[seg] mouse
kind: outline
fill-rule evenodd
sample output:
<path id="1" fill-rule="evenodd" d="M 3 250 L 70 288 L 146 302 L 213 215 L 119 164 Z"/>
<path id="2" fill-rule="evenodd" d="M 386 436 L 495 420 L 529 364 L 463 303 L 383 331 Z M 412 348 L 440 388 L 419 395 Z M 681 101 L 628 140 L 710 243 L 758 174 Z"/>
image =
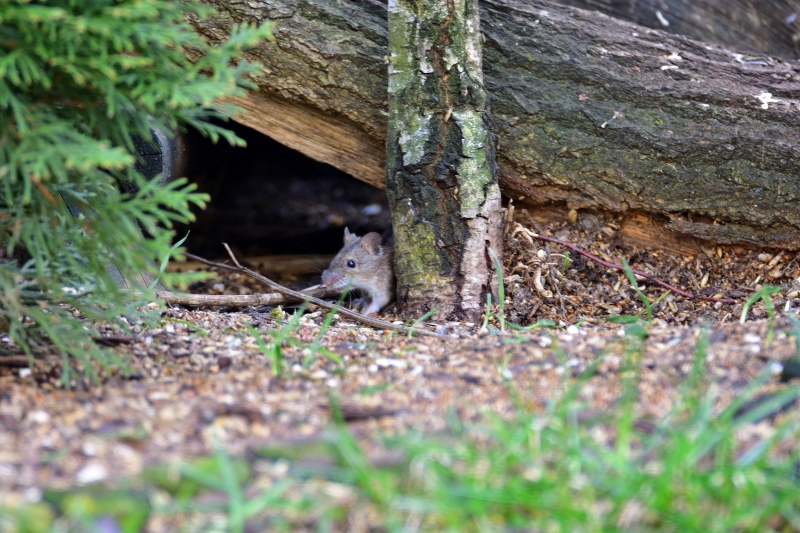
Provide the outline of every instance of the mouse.
<path id="1" fill-rule="evenodd" d="M 364 301 L 360 312 L 367 316 L 374 314 L 395 298 L 395 281 L 393 260 L 394 244 L 392 230 L 387 231 L 383 236 L 373 231 L 361 237 L 344 228 L 344 246 L 333 259 L 322 275 L 322 281 L 325 286 L 337 290 L 344 290 L 349 286 L 349 290 L 358 290 Z"/>

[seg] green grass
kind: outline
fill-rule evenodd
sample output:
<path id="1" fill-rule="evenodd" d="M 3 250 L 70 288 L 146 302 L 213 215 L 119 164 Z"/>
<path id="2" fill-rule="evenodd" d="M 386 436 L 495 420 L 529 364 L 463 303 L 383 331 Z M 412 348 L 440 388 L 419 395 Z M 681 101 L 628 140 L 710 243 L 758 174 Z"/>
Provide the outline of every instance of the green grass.
<path id="1" fill-rule="evenodd" d="M 765 344 L 768 348 L 773 338 L 775 319 L 775 313 L 771 298 L 772 295 L 780 293 L 781 288 L 777 286 L 773 286 L 766 284 L 760 290 L 755 293 L 744 303 L 740 319 L 740 323 L 744 324 L 746 320 L 747 314 L 751 306 L 759 300 L 763 300 L 766 313 L 768 317 L 768 330 Z"/>
<path id="2" fill-rule="evenodd" d="M 786 457 L 772 457 L 769 452 L 780 439 L 800 437 L 797 420 L 780 423 L 774 434 L 741 451 L 734 433 L 740 428 L 793 401 L 800 391 L 797 387 L 788 388 L 749 410 L 741 411 L 762 383 L 771 378 L 767 370 L 722 411 L 715 410 L 715 388 L 702 387 L 707 340 L 699 342 L 696 363 L 672 412 L 647 432 L 637 429 L 634 416 L 641 338 L 628 338 L 622 367 L 624 390 L 615 410 L 581 422 L 578 415 L 587 408 L 577 400 L 580 389 L 593 370 L 561 389 L 545 413 L 535 414 L 521 408 L 513 420 L 471 425 L 452 424 L 448 434 L 441 436 L 406 435 L 390 443 L 406 453 L 406 467 L 394 470 L 370 468 L 354 450 L 355 445 L 346 433 L 339 433 L 334 443 L 341 451 L 337 481 L 355 486 L 366 499 L 383 510 L 386 525 L 407 523 L 414 516 L 423 530 L 436 531 L 774 531 L 800 531 L 800 486 L 796 471 L 798 451 Z M 597 442 L 597 435 L 607 434 L 610 442 Z"/>
<path id="3" fill-rule="evenodd" d="M 463 423 L 453 414 L 447 431 L 434 435 L 412 433 L 386 440 L 385 445 L 402 451 L 403 460 L 393 467 L 374 467 L 341 420 L 333 425 L 328 439 L 305 448 L 265 449 L 261 461 L 273 465 L 288 464 L 288 474 L 265 485 L 246 463 L 219 453 L 170 470 L 151 470 L 133 487 L 149 486 L 149 498 L 138 488 L 125 500 L 120 493 L 85 489 L 56 497 L 50 493 L 38 507 L 10 509 L 0 523 L 2 531 L 84 531 L 110 509 L 116 523 L 141 528 L 143 513 L 162 517 L 190 516 L 196 531 L 346 531 L 353 517 L 368 513 L 379 523 L 377 531 L 483 532 L 487 531 L 596 532 L 800 532 L 800 476 L 797 469 L 800 450 L 776 454 L 776 444 L 799 441 L 800 423 L 795 415 L 779 418 L 774 430 L 745 447 L 736 439 L 737 431 L 786 406 L 800 395 L 800 386 L 789 387 L 753 403 L 760 386 L 772 378 L 768 367 L 727 405 L 718 406 L 717 387 L 707 385 L 706 369 L 707 335 L 698 340 L 693 368 L 681 387 L 672 411 L 661 420 L 639 425 L 636 415 L 640 360 L 644 338 L 636 327 L 624 337 L 620 371 L 623 390 L 613 409 L 592 415 L 580 398 L 580 390 L 595 372 L 596 363 L 577 378 L 566 378 L 543 413 L 524 408 L 524 391 L 510 391 L 520 402 L 516 413 L 510 421 L 488 413 L 482 423 Z M 345 491 L 350 499 L 330 496 Z M 332 397 L 334 419 L 339 412 Z"/>

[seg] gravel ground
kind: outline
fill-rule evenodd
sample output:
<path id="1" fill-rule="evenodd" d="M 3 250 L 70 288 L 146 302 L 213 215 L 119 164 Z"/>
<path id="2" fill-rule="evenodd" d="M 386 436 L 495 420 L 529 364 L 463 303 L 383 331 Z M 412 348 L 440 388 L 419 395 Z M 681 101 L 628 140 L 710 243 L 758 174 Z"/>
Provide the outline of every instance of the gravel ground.
<path id="1" fill-rule="evenodd" d="M 644 307 L 623 274 L 570 255 L 567 263 L 559 246 L 530 239 L 515 224 L 507 228 L 505 314 L 511 322 L 524 325 L 548 318 L 558 327 L 497 335 L 471 323 L 428 324 L 441 338 L 410 338 L 336 318 L 325 331 L 320 344 L 327 352 L 312 350 L 327 314 L 317 309 L 302 317 L 282 349 L 286 370 L 278 378 L 250 330 L 267 340 L 292 317 L 282 309 L 190 310 L 178 307 L 164 310 L 159 329 L 140 330 L 112 349 L 131 357 L 132 372 L 107 374 L 99 385 L 77 381 L 69 391 L 58 385 L 60 356 L 43 354 L 32 371 L 19 356 L 0 357 L 0 497 L 5 502 L 38 500 L 44 487 L 64 488 L 98 481 L 111 482 L 140 473 L 145 466 L 211 452 L 217 439 L 227 452 L 249 458 L 261 447 L 312 442 L 321 437 L 330 421 L 329 399 L 337 397 L 350 430 L 361 440 L 374 462 L 393 460 L 373 437 L 410 430 L 442 431 L 453 412 L 463 420 L 476 421 L 489 412 L 510 417 L 519 406 L 540 411 L 598 357 L 604 358 L 580 392 L 587 416 L 598 414 L 619 399 L 620 367 L 635 340 L 622 326 L 602 319 L 611 315 L 640 313 Z M 669 294 L 653 307 L 654 321 L 641 349 L 638 418 L 645 426 L 668 412 L 691 365 L 699 337 L 709 337 L 706 380 L 715 384 L 721 406 L 766 368 L 774 374 L 759 393 L 768 394 L 785 386 L 778 380 L 782 364 L 796 352 L 789 319 L 779 315 L 769 344 L 768 310 L 761 301 L 749 308 L 746 324 L 738 324 L 744 300 L 768 282 L 782 288 L 771 300 L 779 314 L 791 314 L 798 304 L 796 281 L 800 274 L 796 253 L 761 252 L 725 247 L 699 247 L 695 256 L 679 257 L 629 248 L 617 240 L 614 222 L 586 216 L 575 223 L 546 228 L 543 232 L 567 240 L 617 264 L 622 254 L 633 265 L 691 292 L 736 298 L 737 304 L 708 303 Z M 197 285 L 196 292 L 243 294 L 259 289 L 234 274 Z M 768 433 L 777 418 L 798 415 L 796 409 L 747 426 L 739 435 L 744 443 Z M 663 288 L 641 287 L 652 302 L 662 296 Z M 391 306 L 384 318 L 395 319 Z M 495 317 L 489 329 L 500 327 Z"/>

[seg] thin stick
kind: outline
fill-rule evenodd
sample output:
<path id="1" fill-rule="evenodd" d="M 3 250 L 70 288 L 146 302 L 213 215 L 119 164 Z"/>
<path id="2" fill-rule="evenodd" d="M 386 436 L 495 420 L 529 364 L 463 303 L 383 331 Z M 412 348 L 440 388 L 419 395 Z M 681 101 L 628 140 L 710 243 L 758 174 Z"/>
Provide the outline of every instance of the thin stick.
<path id="1" fill-rule="evenodd" d="M 663 281 L 651 274 L 631 268 L 631 270 L 634 274 L 645 278 L 669 290 L 687 298 L 696 299 L 713 302 L 732 303 L 737 303 L 736 300 L 729 298 L 718 298 L 696 295 L 680 289 L 669 284 Z M 626 270 L 623 266 L 605 261 L 598 257 L 577 247 L 576 245 L 553 237 L 546 236 L 531 232 L 525 228 L 525 231 L 532 237 L 541 240 L 555 243 L 565 247 L 606 267 L 622 271 Z"/>
<path id="2" fill-rule="evenodd" d="M 160 299 L 164 300 L 169 304 L 193 307 L 206 306 L 222 306 L 243 307 L 290 304 L 302 301 L 302 299 L 290 297 L 278 292 L 244 295 L 213 295 L 197 294 L 175 293 L 167 291 L 157 291 L 156 296 Z M 335 297 L 340 292 L 325 288 L 318 288 L 302 293 L 321 298 Z"/>
<path id="3" fill-rule="evenodd" d="M 308 301 L 326 309 L 334 309 L 334 305 L 304 293 L 288 289 L 266 277 L 240 265 L 239 267 L 213 262 L 187 252 L 185 256 L 194 260 L 213 267 L 243 274 L 266 285 L 275 291 L 302 301 Z M 401 325 L 396 325 L 384 320 L 376 319 L 339 307 L 335 312 L 374 328 L 408 332 L 411 328 Z M 441 337 L 443 335 L 424 329 L 414 329 L 415 333 L 427 336 Z"/>
<path id="4" fill-rule="evenodd" d="M 231 259 L 237 267 L 242 268 L 238 261 L 232 252 L 230 248 L 227 243 L 222 243 L 228 254 Z"/>

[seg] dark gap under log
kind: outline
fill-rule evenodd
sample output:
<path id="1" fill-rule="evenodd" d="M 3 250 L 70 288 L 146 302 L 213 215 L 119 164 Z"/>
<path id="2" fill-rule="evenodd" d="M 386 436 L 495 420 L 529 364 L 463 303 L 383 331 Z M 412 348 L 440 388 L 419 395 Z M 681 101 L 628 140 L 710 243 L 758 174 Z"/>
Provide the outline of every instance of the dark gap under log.
<path id="1" fill-rule="evenodd" d="M 207 209 L 195 211 L 197 221 L 189 225 L 176 228 L 176 234 L 179 238 L 191 231 L 185 245 L 190 252 L 206 257 L 220 257 L 226 255 L 221 243 L 226 242 L 240 254 L 250 257 L 291 254 L 333 254 L 341 247 L 344 226 L 356 232 L 383 231 L 391 225 L 385 192 L 355 179 L 329 165 L 315 161 L 249 128 L 235 122 L 221 123 L 247 141 L 247 148 L 232 147 L 222 140 L 215 144 L 192 130 L 184 135 L 185 159 L 184 175 L 212 197 Z"/>

